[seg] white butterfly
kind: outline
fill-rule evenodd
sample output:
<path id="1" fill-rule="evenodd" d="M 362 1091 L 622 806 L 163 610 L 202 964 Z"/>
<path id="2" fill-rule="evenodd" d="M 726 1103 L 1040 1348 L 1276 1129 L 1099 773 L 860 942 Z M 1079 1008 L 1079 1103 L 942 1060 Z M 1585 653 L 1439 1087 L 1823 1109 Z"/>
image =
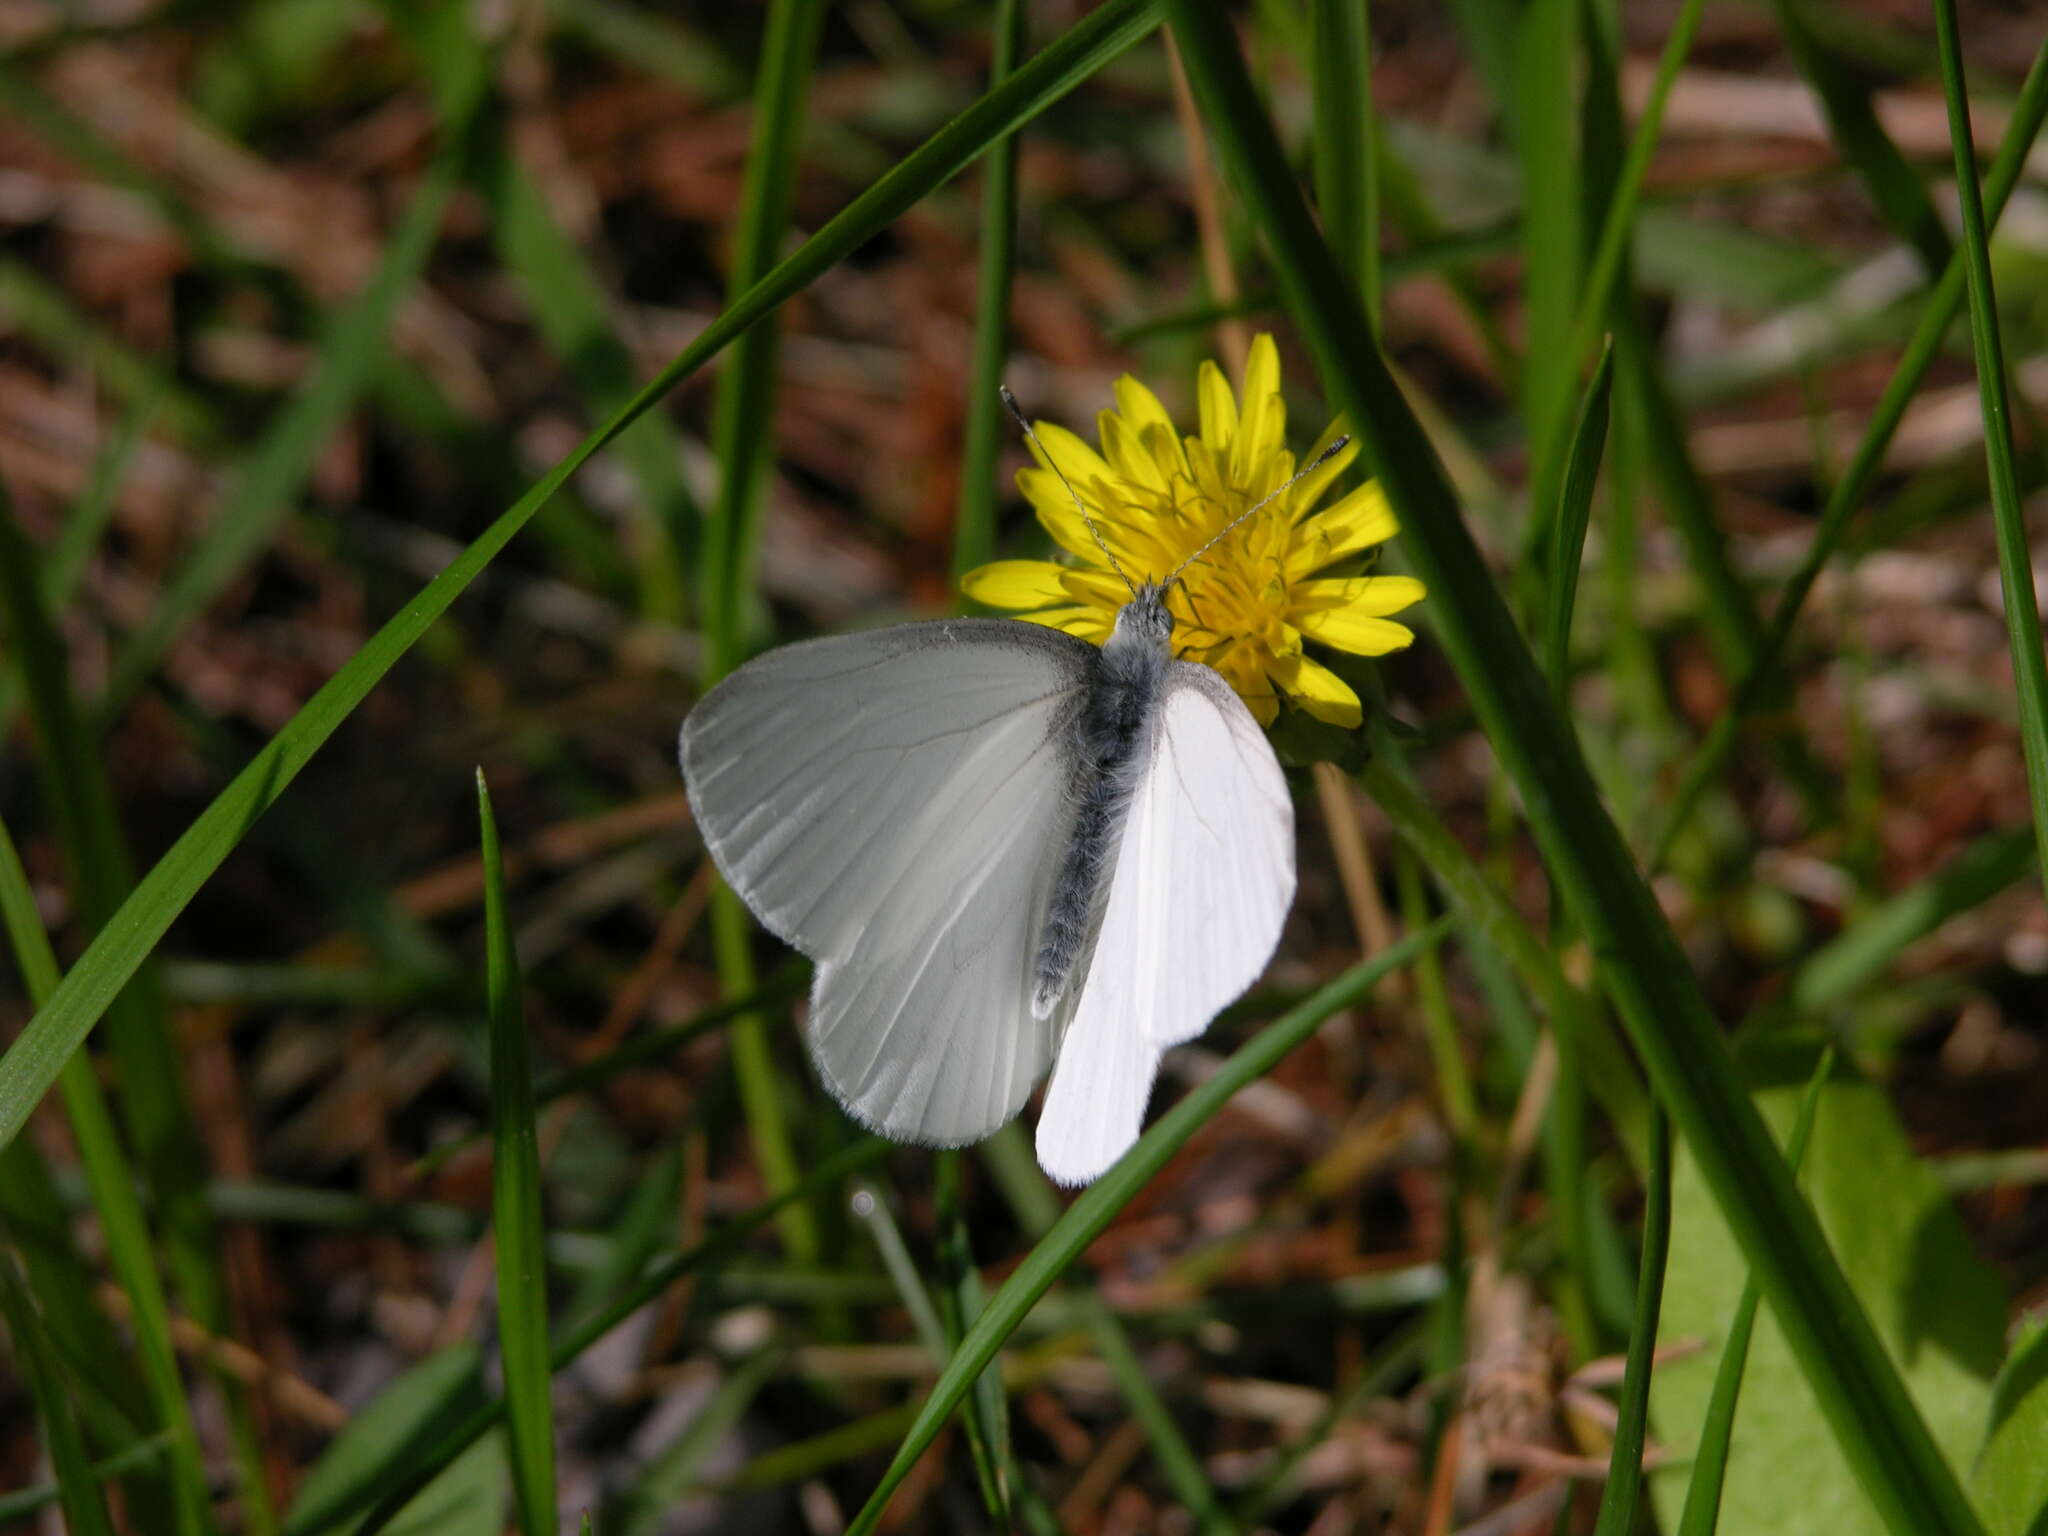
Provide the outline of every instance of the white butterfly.
<path id="1" fill-rule="evenodd" d="M 946 619 L 788 645 L 740 667 L 700 702 L 681 728 L 681 761 L 694 816 L 719 870 L 767 928 L 816 962 L 807 1040 L 820 1076 L 853 1118 L 896 1139 L 950 1147 L 981 1139 L 1012 1117 L 1051 1067 L 1035 1143 L 1040 1164 L 1060 1184 L 1081 1185 L 1102 1174 L 1136 1139 L 1163 1050 L 1194 1038 L 1265 969 L 1295 891 L 1293 809 L 1276 756 L 1253 716 L 1217 671 L 1170 657 L 1173 621 L 1163 598 L 1175 574 L 1137 586 L 1102 648 L 1038 624 L 1006 619 Z"/>

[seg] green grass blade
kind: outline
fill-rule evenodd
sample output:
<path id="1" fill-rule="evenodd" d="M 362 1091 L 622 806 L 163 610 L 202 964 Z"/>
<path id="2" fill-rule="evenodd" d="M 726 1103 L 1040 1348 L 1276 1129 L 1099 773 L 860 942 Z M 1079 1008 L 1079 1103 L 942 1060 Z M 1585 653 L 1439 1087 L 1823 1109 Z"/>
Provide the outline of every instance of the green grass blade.
<path id="1" fill-rule="evenodd" d="M 1714 1536 L 1744 1370 L 1760 1294 L 1754 1274 L 1749 1276 L 1739 1297 L 1719 1362 L 1694 1457 L 1676 1536 Z M 1801 1101 L 1786 1147 L 1786 1165 L 1796 1174 L 1802 1162 L 1823 1087 L 1832 1071 L 1834 1047 L 1824 1049 Z"/>
<path id="2" fill-rule="evenodd" d="M 156 667 L 182 628 L 248 565 L 294 508 L 314 468 L 316 457 L 362 394 L 387 345 L 392 314 L 425 266 L 469 148 L 469 121 L 481 93 L 482 73 L 479 67 L 469 115 L 449 125 L 449 139 L 413 199 L 364 289 L 332 316 L 308 380 L 272 422 L 237 470 L 233 494 L 215 513 L 193 550 L 159 593 L 149 614 L 128 638 L 111 667 L 100 711 L 111 716 Z"/>
<path id="3" fill-rule="evenodd" d="M 10 1143 L 68 1058 L 207 878 L 362 699 L 570 477 L 644 411 L 750 326 L 868 240 L 888 222 L 1135 43 L 1157 25 L 1156 0 L 1107 0 L 999 87 L 968 108 L 881 178 L 715 321 L 638 395 L 545 475 L 371 638 L 265 747 L 161 858 L 0 1060 L 0 1146 Z"/>
<path id="4" fill-rule="evenodd" d="M 973 1259 L 961 1184 L 962 1155 L 945 1149 L 935 1156 L 934 1178 L 937 1218 L 938 1302 L 944 1337 L 940 1360 L 950 1356 L 985 1305 L 985 1297 Z M 1021 1482 L 1015 1471 L 1006 1397 L 999 1371 L 983 1371 L 967 1400 L 966 1425 L 987 1512 L 1005 1529 L 1015 1525 L 1010 1506 L 1012 1488 Z"/>
<path id="5" fill-rule="evenodd" d="M 552 1370 L 559 1373 L 619 1323 L 686 1276 L 730 1254 L 793 1201 L 813 1198 L 881 1158 L 891 1144 L 869 1137 L 814 1165 L 796 1187 L 726 1222 L 713 1237 L 649 1266 L 625 1292 L 567 1332 L 551 1353 Z M 440 1435 L 428 1451 L 407 1459 L 405 1468 L 367 1489 L 376 1500 L 353 1530 L 354 1536 L 374 1536 L 444 1469 L 502 1419 L 505 1405 L 501 1397 L 471 1411 Z M 370 1501 L 366 1495 L 339 1505 L 317 1530 L 334 1529 Z"/>
<path id="6" fill-rule="evenodd" d="M 1404 965 L 1449 930 L 1448 920 L 1442 920 L 1345 972 L 1260 1033 L 1149 1128 L 1117 1164 L 1076 1198 L 990 1301 L 935 1384 L 882 1479 L 847 1530 L 850 1536 L 873 1530 L 887 1502 L 1002 1345 L 1035 1304 L 1180 1147 L 1241 1088 L 1264 1074 L 1330 1016 L 1362 999 L 1381 978 Z"/>
<path id="7" fill-rule="evenodd" d="M 522 1528 L 527 1536 L 544 1536 L 558 1527 L 549 1351 L 545 1231 L 534 1095 L 521 996 L 522 979 L 513 946 L 499 838 L 484 774 L 478 769 L 477 786 L 485 904 L 493 1156 L 492 1202 L 499 1323 L 512 1469 Z"/>
<path id="8" fill-rule="evenodd" d="M 65 653 L 44 609 L 35 556 L 0 490 L 0 606 L 6 613 L 40 746 L 39 765 L 87 919 L 104 927 L 130 885 L 128 860 L 103 763 L 80 721 L 67 681 Z M 172 1434 L 176 1513 L 184 1529 L 209 1529 L 207 1486 L 170 1339 L 167 1306 L 136 1183 L 92 1066 L 81 1058 L 68 1063 L 60 1082 L 117 1273 L 133 1304 L 143 1368 L 161 1425 Z M 123 1109 L 163 1212 L 174 1262 L 193 1309 L 207 1327 L 218 1329 L 225 1318 L 215 1244 L 203 1203 L 204 1159 L 180 1088 L 181 1078 L 161 997 L 154 987 L 135 987 L 120 1001 L 111 1032 L 124 1084 Z M 0 827 L 0 905 L 31 1000 L 40 1008 L 60 985 L 57 967 L 10 839 Z"/>
<path id="9" fill-rule="evenodd" d="M 67 1526 L 72 1536 L 114 1536 L 98 1482 L 86 1451 L 75 1408 L 64 1388 L 61 1371 L 11 1253 L 0 1249 L 0 1312 L 13 1339 L 15 1360 L 26 1380 L 41 1420 Z"/>
<path id="10" fill-rule="evenodd" d="M 1660 1110 L 1652 1115 L 1644 1224 L 1635 1310 L 1620 1395 L 1618 1420 L 1595 1528 L 1595 1536 L 1626 1536 L 1634 1529 L 1643 1474 L 1642 1460 L 1648 1425 L 1649 1390 L 1671 1226 L 1671 1137 L 1668 1119 Z"/>
<path id="11" fill-rule="evenodd" d="M 1563 440 L 1578 370 L 1569 351 L 1583 263 L 1576 83 L 1580 76 L 1576 44 L 1580 31 L 1580 0 L 1528 0 L 1514 23 L 1513 82 L 1510 122 L 1522 187 L 1522 249 L 1524 320 L 1522 406 L 1531 451 L 1530 484 L 1541 497 L 1554 471 L 1533 457 L 1542 446 Z"/>
<path id="12" fill-rule="evenodd" d="M 1698 749 L 1653 841 L 1652 866 L 1660 865 L 1686 826 L 1705 789 L 1718 775 L 1745 722 L 1771 697 L 1795 623 L 1817 579 L 1842 542 L 1852 515 L 1865 504 L 1903 417 L 1965 301 L 1967 281 L 1960 251 L 1950 262 L 1930 294 L 1847 467 L 1828 495 L 1806 555 L 1781 591 L 1769 623 L 1734 690 L 1732 699 Z M 2035 56 L 1987 178 L 1984 193 L 1987 222 L 1995 228 L 2048 114 L 2048 43 Z"/>
<path id="13" fill-rule="evenodd" d="M 996 481 L 998 457 L 1010 424 L 997 396 L 1008 357 L 1010 313 L 1017 238 L 1017 139 L 1013 136 L 983 158 L 974 340 L 965 412 L 960 494 L 954 539 L 953 570 L 955 588 L 965 573 L 993 559 L 999 492 Z M 1024 46 L 1026 16 L 1022 0 L 998 0 L 991 24 L 990 83 L 997 86 L 1012 73 Z"/>
<path id="14" fill-rule="evenodd" d="M 706 653 L 706 686 L 724 676 L 743 658 L 753 603 L 759 516 L 770 456 L 778 349 L 773 317 L 739 337 L 722 365 L 714 404 L 713 447 L 721 478 L 704 544 L 700 594 Z M 770 0 L 752 106 L 752 135 L 734 230 L 734 249 L 728 283 L 729 302 L 735 301 L 770 271 L 789 227 L 797 159 L 804 127 L 806 94 L 825 11 L 823 0 Z"/>
<path id="15" fill-rule="evenodd" d="M 1553 533 L 1548 570 L 1549 594 L 1545 612 L 1544 668 L 1562 699 L 1568 686 L 1572 624 L 1584 545 L 1608 427 L 1613 365 L 1611 337 L 1603 351 L 1581 404 L 1574 429 L 1559 505 L 1549 520 Z"/>
<path id="16" fill-rule="evenodd" d="M 1781 31 L 1803 74 L 1820 100 L 1837 148 L 1871 194 L 1887 224 L 1916 250 L 1930 275 L 1943 270 L 1954 251 L 1923 183 L 1877 120 L 1870 89 L 1815 32 L 1802 13 L 1805 0 L 1773 0 Z"/>
<path id="17" fill-rule="evenodd" d="M 1368 0 L 1312 0 L 1312 83 L 1315 187 L 1322 228 L 1341 266 L 1356 279 L 1367 316 L 1377 324 L 1381 309 L 1379 190 L 1372 89 Z"/>
<path id="18" fill-rule="evenodd" d="M 1317 353 L 1331 397 L 1347 414 L 1405 529 L 1405 550 L 1431 594 L 1435 633 L 1467 689 L 1487 736 L 1522 793 L 1536 839 L 1599 964 L 1601 976 L 1673 1120 L 1688 1142 L 1814 1387 L 1835 1435 L 1885 1521 L 1901 1535 L 1931 1530 L 1978 1531 L 1975 1518 L 1845 1279 L 1737 1074 L 1686 957 L 1627 851 L 1475 546 L 1433 452 L 1383 360 L 1347 281 L 1322 245 L 1223 17 L 1194 0 L 1173 0 L 1168 9 L 1192 83 L 1253 222 L 1267 237 L 1290 309 Z"/>
<path id="19" fill-rule="evenodd" d="M 1985 213 L 1978 178 L 1954 0 L 1936 0 L 1937 37 L 1956 167 L 1972 337 L 1978 379 L 2005 621 L 2013 662 L 2022 743 L 2044 887 L 2048 889 L 2048 659 L 2044 659 L 2038 601 L 2033 578 L 2031 549 L 2016 466 L 2002 339 L 1989 255 Z"/>
<path id="20" fill-rule="evenodd" d="M 1704 0 L 1685 0 L 1660 56 L 1658 68 L 1621 165 L 1594 246 L 1572 336 L 1571 358 L 1575 364 L 1588 353 L 1605 320 L 1609 302 L 1634 233 L 1636 213 L 1659 135 L 1670 91 L 1697 35 Z"/>

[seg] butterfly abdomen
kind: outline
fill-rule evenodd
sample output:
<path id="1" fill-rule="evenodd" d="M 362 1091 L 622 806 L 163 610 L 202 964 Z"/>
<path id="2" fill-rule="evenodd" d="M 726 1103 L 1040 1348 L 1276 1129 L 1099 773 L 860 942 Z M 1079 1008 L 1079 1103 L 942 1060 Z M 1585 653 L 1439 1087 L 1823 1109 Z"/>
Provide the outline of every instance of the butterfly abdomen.
<path id="1" fill-rule="evenodd" d="M 1099 655 L 1086 702 L 1075 722 L 1074 819 L 1055 879 L 1034 964 L 1032 1009 L 1037 1018 L 1049 1017 L 1068 988 L 1097 918 L 1131 802 L 1151 756 L 1170 655 L 1171 620 L 1155 591 L 1148 587 L 1120 613 L 1116 630 Z"/>

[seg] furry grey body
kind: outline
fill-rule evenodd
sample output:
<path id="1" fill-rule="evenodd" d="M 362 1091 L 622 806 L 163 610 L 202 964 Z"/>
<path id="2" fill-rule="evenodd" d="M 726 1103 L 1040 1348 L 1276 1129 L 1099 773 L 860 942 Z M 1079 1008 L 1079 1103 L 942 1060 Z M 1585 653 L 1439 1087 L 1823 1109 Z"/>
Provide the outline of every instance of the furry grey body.
<path id="1" fill-rule="evenodd" d="M 1034 965 L 1033 1013 L 1041 1019 L 1049 1017 L 1070 984 L 1095 923 L 1112 862 L 1136 788 L 1152 757 L 1161 701 L 1171 663 L 1172 620 L 1160 587 L 1148 583 L 1120 610 L 1112 636 L 1099 653 L 1084 706 L 1074 722 L 1073 822 L 1058 869 Z"/>

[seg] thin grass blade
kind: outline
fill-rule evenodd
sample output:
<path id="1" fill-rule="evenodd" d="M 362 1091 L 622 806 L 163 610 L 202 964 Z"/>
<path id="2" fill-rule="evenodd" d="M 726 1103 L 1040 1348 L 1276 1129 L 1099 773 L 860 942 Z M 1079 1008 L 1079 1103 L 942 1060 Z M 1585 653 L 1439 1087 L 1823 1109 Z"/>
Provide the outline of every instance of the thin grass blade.
<path id="1" fill-rule="evenodd" d="M 993 559 L 999 495 L 995 468 L 1010 425 L 997 397 L 1008 355 L 1011 296 L 1017 241 L 1017 139 L 1012 136 L 983 157 L 974 339 L 965 412 L 961 488 L 955 528 L 953 575 L 956 589 L 965 573 Z M 1026 22 L 1023 0 L 998 0 L 991 24 L 990 85 L 998 85 L 1013 72 L 1024 47 Z"/>
<path id="2" fill-rule="evenodd" d="M 1583 552 L 1608 426 L 1613 367 L 1612 338 L 1608 339 L 1582 401 L 1574 430 L 1559 504 L 1550 522 L 1553 532 L 1549 564 L 1549 599 L 1545 610 L 1544 667 L 1562 701 L 1568 688 L 1571 631 Z"/>
<path id="3" fill-rule="evenodd" d="M 2038 596 L 2034 584 L 2032 555 L 2016 465 L 2004 351 L 1988 247 L 1986 220 L 1978 177 L 1954 0 L 1936 0 L 1936 28 L 1955 164 L 1963 234 L 1962 243 L 2003 602 L 2019 711 L 2019 725 L 2044 888 L 2048 888 L 2048 658 L 2044 658 Z"/>
<path id="4" fill-rule="evenodd" d="M 1714 1536 L 1744 1369 L 1761 1292 L 1753 1275 L 1745 1282 L 1729 1327 L 1693 1459 L 1693 1466 L 1676 1536 Z M 1835 1051 L 1831 1045 L 1824 1049 L 1802 1099 L 1786 1147 L 1786 1163 L 1796 1176 L 1805 1153 L 1823 1087 L 1832 1071 Z"/>
<path id="5" fill-rule="evenodd" d="M 1620 1395 L 1619 1414 L 1595 1528 L 1595 1536 L 1626 1536 L 1634 1528 L 1643 1474 L 1642 1462 L 1648 1426 L 1649 1387 L 1671 1228 L 1671 1134 L 1669 1120 L 1660 1109 L 1652 1114 L 1644 1223 L 1635 1310 Z"/>
<path id="6" fill-rule="evenodd" d="M 522 1528 L 528 1536 L 544 1536 L 558 1529 L 549 1342 L 545 1230 L 534 1094 L 521 997 L 522 980 L 512 939 L 499 837 L 484 774 L 477 770 L 477 791 L 484 882 L 493 1146 L 493 1220 L 499 1323 L 512 1470 Z"/>
<path id="7" fill-rule="evenodd" d="M 65 1390 L 61 1371 L 11 1252 L 0 1250 L 0 1311 L 13 1338 L 15 1360 L 27 1383 L 43 1428 L 65 1518 L 71 1536 L 114 1536 L 96 1475 L 86 1451 L 75 1408 Z"/>

